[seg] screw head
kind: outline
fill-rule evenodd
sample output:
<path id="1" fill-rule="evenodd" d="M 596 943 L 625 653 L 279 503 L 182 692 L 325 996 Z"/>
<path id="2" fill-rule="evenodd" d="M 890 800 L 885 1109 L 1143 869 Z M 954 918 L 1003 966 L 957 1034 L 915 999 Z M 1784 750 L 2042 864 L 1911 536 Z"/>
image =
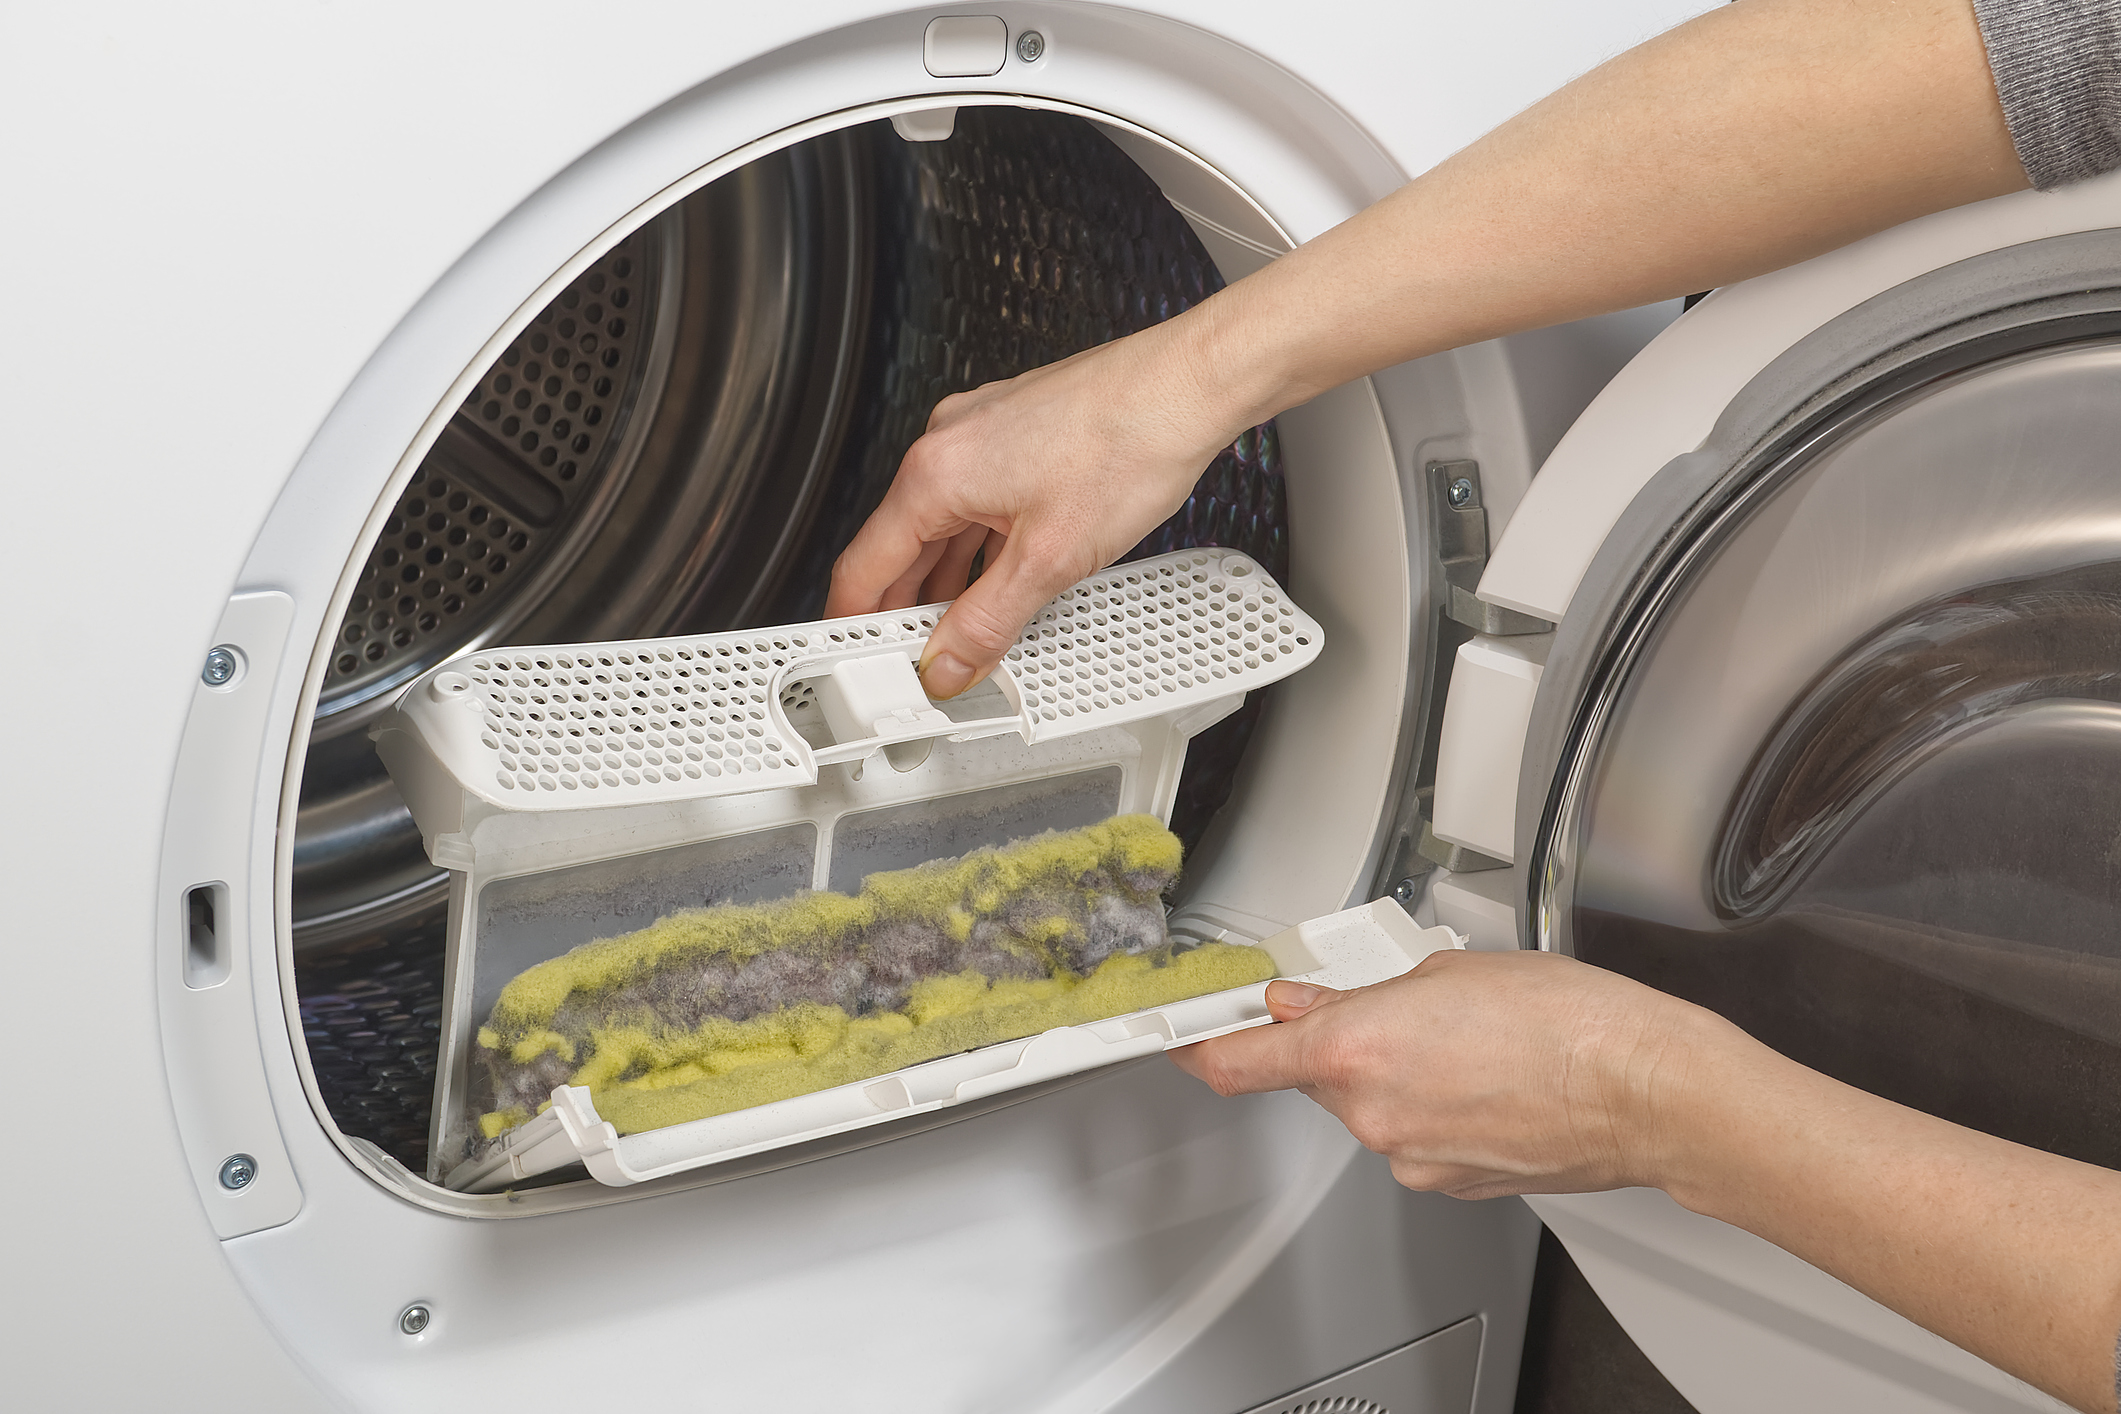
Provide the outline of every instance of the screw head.
<path id="1" fill-rule="evenodd" d="M 240 1153 L 227 1157 L 219 1168 L 218 1178 L 220 1185 L 231 1192 L 246 1189 L 257 1177 L 257 1162 L 249 1155 Z"/>
<path id="2" fill-rule="evenodd" d="M 1420 892 L 1419 880 L 1410 877 L 1401 879 L 1392 889 L 1392 897 L 1402 905 L 1411 907 L 1416 900 Z"/>
<path id="3" fill-rule="evenodd" d="M 205 658 L 201 674 L 202 681 L 211 686 L 218 687 L 227 685 L 236 677 L 242 663 L 236 650 L 225 645 L 212 648 Z"/>
<path id="4" fill-rule="evenodd" d="M 1035 62 L 1043 55 L 1045 48 L 1045 40 L 1040 32 L 1034 30 L 1021 32 L 1016 39 L 1015 49 L 1020 60 L 1027 63 Z"/>
<path id="5" fill-rule="evenodd" d="M 404 1308 L 398 1319 L 398 1327 L 405 1335 L 418 1335 L 428 1327 L 432 1319 L 431 1309 L 423 1303 L 413 1303 Z"/>
<path id="6" fill-rule="evenodd" d="M 1447 489 L 1447 499 L 1450 506 L 1455 509 L 1464 509 L 1472 503 L 1475 489 L 1470 478 L 1459 478 L 1452 481 Z"/>

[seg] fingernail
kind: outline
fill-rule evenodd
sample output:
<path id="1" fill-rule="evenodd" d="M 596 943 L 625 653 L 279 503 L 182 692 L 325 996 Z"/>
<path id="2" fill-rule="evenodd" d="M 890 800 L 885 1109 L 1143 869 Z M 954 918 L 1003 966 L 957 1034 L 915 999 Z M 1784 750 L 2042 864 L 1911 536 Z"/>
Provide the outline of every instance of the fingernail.
<path id="1" fill-rule="evenodd" d="M 1322 994 L 1320 988 L 1308 984 L 1278 979 L 1269 986 L 1268 1000 L 1285 1008 L 1296 1009 L 1305 1009 L 1315 1004 Z"/>
<path id="2" fill-rule="evenodd" d="M 919 676 L 925 691 L 931 699 L 945 700 L 956 697 L 970 686 L 974 676 L 973 670 L 954 654 L 942 651 L 924 660 L 919 667 Z"/>

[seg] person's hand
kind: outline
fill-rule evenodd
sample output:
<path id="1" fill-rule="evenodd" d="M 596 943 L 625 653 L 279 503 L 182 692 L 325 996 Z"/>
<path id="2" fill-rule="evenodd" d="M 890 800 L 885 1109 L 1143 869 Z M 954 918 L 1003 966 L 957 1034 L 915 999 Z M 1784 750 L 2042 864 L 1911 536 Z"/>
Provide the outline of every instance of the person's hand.
<path id="1" fill-rule="evenodd" d="M 1661 1137 L 1661 1106 L 1686 1084 L 1690 1062 L 1706 1048 L 1754 1048 L 1748 1037 L 1713 1014 L 1610 972 L 1547 953 L 1441 952 L 1397 980 L 1344 993 L 1278 980 L 1267 991 L 1276 1022 L 1169 1052 L 1181 1067 L 1226 1095 L 1295 1087 L 1335 1115 L 1364 1146 L 1387 1156 L 1402 1185 L 1472 1198 L 1531 1192 L 1589 1191 L 1668 1180 L 1672 1157 Z"/>
<path id="2" fill-rule="evenodd" d="M 1199 373 L 1183 327 L 1199 308 L 1172 321 L 1011 379 L 944 399 L 934 410 L 926 434 L 910 448 L 885 499 L 834 565 L 827 616 L 868 613 L 957 598 L 930 638 L 920 666 L 924 687 L 935 699 L 954 697 L 984 677 L 1016 641 L 1024 624 L 1060 592 L 1118 558 L 1177 508 L 1212 457 L 1242 429 Z M 988 558 L 979 579 L 967 589 L 968 571 L 982 548 Z"/>

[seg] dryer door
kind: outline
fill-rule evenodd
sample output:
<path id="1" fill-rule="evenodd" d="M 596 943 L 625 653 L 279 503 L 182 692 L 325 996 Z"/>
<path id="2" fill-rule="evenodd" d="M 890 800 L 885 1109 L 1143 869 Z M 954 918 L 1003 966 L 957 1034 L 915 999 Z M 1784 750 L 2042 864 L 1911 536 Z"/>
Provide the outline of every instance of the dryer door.
<path id="1" fill-rule="evenodd" d="M 1537 480 L 1510 536 L 1547 537 L 1541 556 L 1506 541 L 1481 596 L 1561 623 L 1544 653 L 1476 643 L 1461 655 L 1444 735 L 1436 830 L 1487 829 L 1465 843 L 1509 856 L 1512 866 L 1435 884 L 1438 908 L 1513 914 L 1522 944 L 1570 952 L 1717 1010 L 1783 1053 L 1865 1089 L 1989 1133 L 2094 1163 L 2121 1168 L 2121 478 L 2121 236 L 2111 230 L 2052 236 L 1942 264 L 1848 306 L 1868 280 L 1936 257 L 1935 230 L 1891 233 L 1865 248 L 1713 297 L 1651 347 Z M 1703 1414 L 1744 1409 L 1997 1410 L 2061 1407 L 1767 1243 L 1637 1190 L 1534 1201 L 1625 1327 Z M 1646 464 L 1623 428 L 1692 391 L 1671 376 L 1710 363 L 1742 371 L 1747 346 L 1756 360 L 1697 449 Z M 2017 236 L 2025 204 L 2000 203 L 1953 215 L 1963 240 Z M 1585 544 L 1585 489 L 1599 476 L 1638 493 Z M 1515 663 L 1525 732 L 1507 745 L 1474 709 L 1503 695 Z M 1558 599 L 1521 567 L 1574 556 L 1582 577 Z M 1792 343 L 1774 327 L 1803 298 L 1828 316 Z"/>

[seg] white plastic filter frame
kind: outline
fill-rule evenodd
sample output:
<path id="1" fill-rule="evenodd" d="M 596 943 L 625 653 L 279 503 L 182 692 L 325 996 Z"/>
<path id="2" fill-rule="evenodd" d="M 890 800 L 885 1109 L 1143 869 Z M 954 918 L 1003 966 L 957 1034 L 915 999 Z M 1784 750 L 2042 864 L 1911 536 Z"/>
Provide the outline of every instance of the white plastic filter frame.
<path id="1" fill-rule="evenodd" d="M 829 767 L 815 786 L 763 790 L 695 802 L 692 808 L 581 809 L 568 816 L 523 817 L 520 823 L 544 825 L 567 819 L 574 832 L 547 835 L 491 868 L 492 853 L 452 878 L 445 1002 L 430 1133 L 430 1181 L 452 1175 L 477 1122 L 475 1034 L 509 976 L 581 943 L 644 926 L 663 913 L 709 901 L 757 902 L 807 887 L 828 888 L 850 859 L 877 852 L 842 843 L 870 819 L 896 820 L 925 806 L 970 840 L 932 853 L 937 857 L 1047 828 L 1079 826 L 1119 813 L 1169 814 L 1186 742 L 1161 718 L 1027 747 L 1009 737 L 939 743 L 916 772 Z M 998 814 L 1030 821 L 1015 831 L 984 832 Z M 746 1153 L 798 1141 L 788 1123 L 774 1122 L 784 1138 L 745 1149 Z M 887 861 L 880 868 L 919 862 L 923 855 Z M 1014 811 L 994 808 L 997 797 L 1013 797 Z M 469 1179 L 451 1177 L 448 1186 L 467 1191 Z"/>
<path id="2" fill-rule="evenodd" d="M 487 825 L 525 815 L 566 815 L 587 808 L 668 805 L 818 784 L 823 766 L 861 765 L 878 753 L 940 738 L 962 743 L 1013 732 L 1026 746 L 1164 718 L 1188 737 L 1233 710 L 1246 694 L 1315 662 L 1324 645 L 1324 630 L 1246 555 L 1205 547 L 1115 566 L 1068 589 L 1034 618 L 994 672 L 988 710 L 964 720 L 927 699 L 914 668 L 944 605 L 770 629 L 628 642 L 483 650 L 443 663 L 413 683 L 371 732 L 438 866 L 466 870 L 483 854 L 495 870 L 532 845 L 527 826 Z M 798 730 L 785 699 L 803 683 L 812 684 L 832 737 L 815 743 Z M 909 770 L 918 758 L 902 754 L 890 764 Z"/>
<path id="3" fill-rule="evenodd" d="M 498 1148 L 449 1174 L 449 1187 L 467 1191 L 494 1189 L 578 1162 L 606 1186 L 623 1187 L 968 1102 L 1269 1023 L 1263 982 L 925 1062 L 890 1074 L 736 1112 L 624 1137 L 597 1114 L 588 1089 L 565 1085 L 554 1090 L 550 1108 L 506 1135 Z M 1281 977 L 1339 990 L 1371 985 L 1401 976 L 1438 951 L 1464 949 L 1465 939 L 1444 926 L 1422 928 L 1394 900 L 1384 899 L 1291 928 L 1261 942 Z"/>
<path id="4" fill-rule="evenodd" d="M 564 819 L 576 828 L 498 855 L 492 850 L 452 881 L 443 1025 L 430 1142 L 430 1179 L 465 1192 L 476 1185 L 453 1166 L 472 1136 L 478 1112 L 474 1036 L 507 978 L 574 945 L 646 925 L 662 912 L 707 901 L 761 901 L 805 887 L 828 888 L 849 860 L 875 851 L 842 844 L 866 820 L 897 820 L 925 806 L 942 818 L 942 831 L 969 825 L 973 843 L 993 843 L 1044 828 L 1078 826 L 1121 812 L 1168 815 L 1187 741 L 1162 718 L 1123 728 L 1108 728 L 1030 747 L 1009 737 L 940 742 L 916 770 L 827 768 L 816 785 L 760 790 L 699 801 L 681 812 L 659 807 L 592 809 L 522 818 L 522 824 L 548 825 Z M 799 1141 L 804 1109 L 778 1110 L 762 1126 L 768 1141 L 744 1148 L 746 1154 Z M 996 814 L 1029 820 L 1017 830 L 991 833 Z M 1017 810 L 992 809 L 997 797 L 1013 797 Z M 642 899 L 671 900 L 642 910 Z M 882 868 L 920 861 L 900 858 Z"/>
<path id="5" fill-rule="evenodd" d="M 641 641 L 481 650 L 440 665 L 413 683 L 371 731 L 435 861 L 454 872 L 430 1177 L 462 1191 L 606 1154 L 590 1171 L 608 1183 L 634 1182 L 1023 1087 L 1266 1018 L 1258 988 L 971 1052 L 876 1079 L 622 1141 L 655 1156 L 628 1158 L 581 1095 L 555 1092 L 552 1111 L 495 1155 L 458 1167 L 476 1116 L 473 1037 L 507 974 L 650 919 L 616 920 L 646 896 L 704 902 L 699 880 L 722 870 L 707 896 L 765 898 L 798 886 L 834 887 L 842 820 L 931 801 L 984 810 L 997 788 L 1061 788 L 1109 776 L 1094 805 L 1021 801 L 1024 824 L 975 836 L 978 844 L 1127 812 L 1169 818 L 1190 737 L 1236 709 L 1246 694 L 1312 664 L 1324 648 L 1324 630 L 1246 555 L 1203 547 L 1112 567 L 1066 591 L 1032 620 L 986 686 L 947 705 L 929 701 L 914 666 L 945 605 L 762 630 Z M 534 877 L 544 917 L 489 940 L 492 885 Z M 728 841 L 728 863 L 678 851 Z M 631 860 L 623 878 L 587 866 Z M 962 839 L 919 857 L 962 853 Z"/>

